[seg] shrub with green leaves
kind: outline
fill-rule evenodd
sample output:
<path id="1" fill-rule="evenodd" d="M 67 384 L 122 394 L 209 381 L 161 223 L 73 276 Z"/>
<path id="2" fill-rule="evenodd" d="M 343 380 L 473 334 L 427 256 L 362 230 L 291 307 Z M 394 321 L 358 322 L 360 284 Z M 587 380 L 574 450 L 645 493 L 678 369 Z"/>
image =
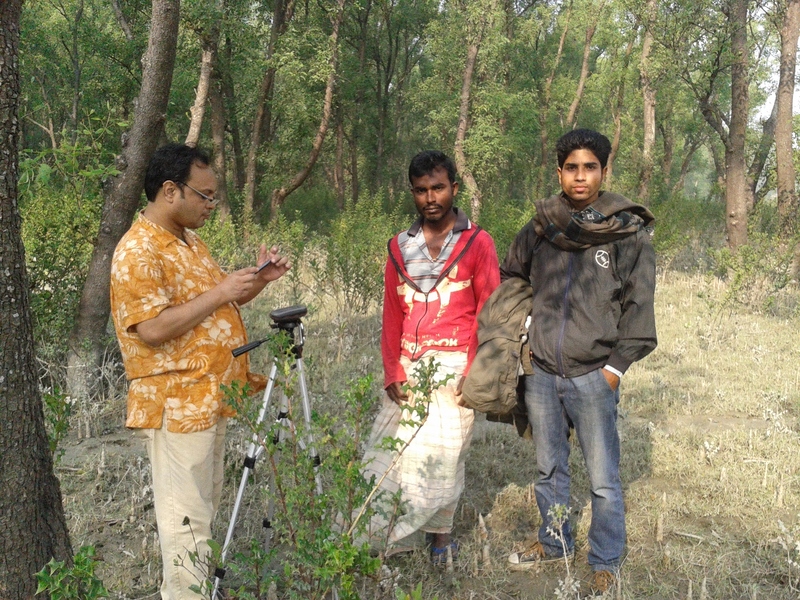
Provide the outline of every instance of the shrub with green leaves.
<path id="1" fill-rule="evenodd" d="M 58 463 L 64 452 L 63 448 L 59 448 L 59 444 L 69 431 L 69 419 L 72 413 L 74 403 L 74 399 L 66 395 L 59 388 L 43 390 L 42 395 L 44 407 L 44 413 L 48 436 L 50 450 L 53 454 L 54 462 Z"/>
<path id="2" fill-rule="evenodd" d="M 72 566 L 63 561 L 52 559 L 36 574 L 37 584 L 37 594 L 48 593 L 51 600 L 95 600 L 109 597 L 109 593 L 105 588 L 102 582 L 95 574 L 97 563 L 95 550 L 93 546 L 82 546 L 74 557 Z"/>
<path id="3" fill-rule="evenodd" d="M 248 552 L 239 552 L 224 566 L 241 579 L 236 597 L 244 598 L 257 597 L 274 584 L 287 598 L 309 599 L 324 598 L 335 588 L 340 598 L 358 598 L 355 586 L 357 577 L 373 575 L 379 567 L 379 561 L 371 556 L 368 544 L 354 542 L 359 536 L 348 534 L 354 509 L 363 503 L 370 487 L 361 474 L 361 464 L 358 457 L 369 413 L 375 401 L 371 378 L 356 381 L 340 400 L 341 408 L 335 416 L 314 412 L 310 428 L 305 423 L 291 350 L 291 342 L 285 334 L 278 334 L 268 341 L 273 355 L 278 356 L 279 378 L 275 390 L 288 398 L 288 421 L 258 421 L 263 399 L 258 395 L 249 398 L 246 390 L 236 386 L 226 389 L 226 399 L 236 410 L 239 418 L 257 437 L 273 484 L 262 491 L 274 505 L 273 536 L 276 544 L 266 553 L 256 549 L 257 543 L 251 543 Z M 322 461 L 319 466 L 310 452 L 311 439 L 321 452 Z M 254 564 L 275 566 L 276 561 L 281 566 L 266 573 L 263 568 L 254 568 Z M 317 477 L 325 491 L 317 494 Z"/>
<path id="4" fill-rule="evenodd" d="M 377 574 L 381 561 L 373 555 L 368 534 L 372 519 L 380 509 L 375 506 L 389 507 L 389 527 L 380 531 L 387 538 L 394 516 L 403 510 L 398 493 L 387 500 L 380 487 L 381 479 L 365 480 L 361 452 L 376 400 L 371 376 L 353 382 L 336 403 L 338 409 L 326 413 L 313 411 L 310 427 L 305 423 L 290 337 L 282 331 L 267 341 L 271 354 L 278 357 L 274 404 L 283 412 L 282 393 L 287 399 L 288 421 L 260 419 L 263 403 L 259 395 L 250 397 L 246 388 L 236 384 L 225 389 L 226 402 L 230 404 L 262 450 L 261 461 L 266 463 L 272 483 L 261 491 L 272 506 L 269 515 L 274 543 L 265 552 L 258 540 L 251 540 L 246 551 L 239 551 L 223 566 L 238 581 L 228 590 L 237 598 L 262 598 L 272 586 L 287 598 L 309 600 L 326 598 L 334 589 L 340 599 L 358 599 L 357 582 Z M 432 361 L 421 361 L 412 375 L 413 385 L 407 389 L 414 394 L 415 402 L 410 404 L 404 422 L 420 428 L 425 421 L 432 390 L 447 383 L 453 376 L 438 376 L 439 365 Z M 387 438 L 382 443 L 400 456 L 411 441 Z M 312 447 L 318 450 L 321 461 L 316 460 Z M 318 494 L 318 481 L 324 493 Z"/>
<path id="5" fill-rule="evenodd" d="M 111 136 L 118 136 L 120 124 L 111 125 L 109 117 L 101 118 L 91 111 L 86 117 L 74 143 L 63 139 L 58 148 L 35 152 L 23 152 L 20 162 L 20 211 L 23 216 L 22 233 L 31 288 L 31 308 L 34 319 L 35 335 L 40 352 L 53 359 L 59 359 L 66 349 L 67 335 L 72 328 L 98 229 L 103 202 L 102 183 L 108 177 L 117 174 L 113 152 L 103 142 Z"/>
<path id="6" fill-rule="evenodd" d="M 356 204 L 349 202 L 345 209 L 330 225 L 330 234 L 324 244 L 325 252 L 324 260 L 314 258 L 309 265 L 319 288 L 331 295 L 340 309 L 348 308 L 356 312 L 364 312 L 375 303 L 379 302 L 383 294 L 383 275 L 387 253 L 386 245 L 389 239 L 407 224 L 407 219 L 398 210 L 388 215 L 381 209 L 382 201 L 378 198 L 367 201 L 363 200 Z"/>

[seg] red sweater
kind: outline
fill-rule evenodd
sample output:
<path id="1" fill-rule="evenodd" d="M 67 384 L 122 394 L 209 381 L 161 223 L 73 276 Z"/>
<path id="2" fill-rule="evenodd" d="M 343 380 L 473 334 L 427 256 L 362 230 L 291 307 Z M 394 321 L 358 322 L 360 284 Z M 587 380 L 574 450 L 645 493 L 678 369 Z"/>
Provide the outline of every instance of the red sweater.
<path id="1" fill-rule="evenodd" d="M 473 225 L 462 232 L 435 286 L 426 294 L 414 285 L 406 269 L 396 235 L 389 243 L 389 257 L 386 263 L 381 345 L 384 369 L 384 387 L 408 380 L 400 361 L 401 354 L 415 361 L 430 349 L 468 353 L 467 372 L 477 349 L 477 315 L 485 302 L 499 284 L 499 263 L 491 235 Z M 462 251 L 474 236 L 474 239 L 462 257 Z"/>

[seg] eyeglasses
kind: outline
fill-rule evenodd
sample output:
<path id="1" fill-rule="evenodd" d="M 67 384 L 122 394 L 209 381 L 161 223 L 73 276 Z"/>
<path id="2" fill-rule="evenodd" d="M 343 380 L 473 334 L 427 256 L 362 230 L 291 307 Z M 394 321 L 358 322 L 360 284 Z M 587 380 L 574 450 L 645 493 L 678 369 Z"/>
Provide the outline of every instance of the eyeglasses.
<path id="1" fill-rule="evenodd" d="M 197 194 L 204 200 L 208 202 L 213 206 L 215 206 L 219 203 L 219 199 L 214 198 L 207 195 L 194 188 L 188 184 L 181 182 L 177 182 L 178 185 L 185 186 L 192 190 Z"/>

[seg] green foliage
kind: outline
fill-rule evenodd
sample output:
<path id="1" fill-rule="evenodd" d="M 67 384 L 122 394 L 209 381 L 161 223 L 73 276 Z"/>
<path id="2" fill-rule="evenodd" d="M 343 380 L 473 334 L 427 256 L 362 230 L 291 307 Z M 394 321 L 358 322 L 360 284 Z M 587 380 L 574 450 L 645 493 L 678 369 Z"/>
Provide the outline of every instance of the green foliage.
<path id="1" fill-rule="evenodd" d="M 407 593 L 400 589 L 399 588 L 395 590 L 395 594 L 396 600 L 423 600 L 423 595 L 422 582 L 419 582 L 415 588 L 409 593 Z M 432 598 L 432 600 L 438 600 L 438 595 Z"/>
<path id="2" fill-rule="evenodd" d="M 778 305 L 782 294 L 792 279 L 795 254 L 795 244 L 789 244 L 777 237 L 750 232 L 748 244 L 739 248 L 736 253 L 731 252 L 727 247 L 712 251 L 715 275 L 728 279 L 728 285 L 723 304 L 738 304 L 752 309 L 783 312 L 783 307 Z M 791 306 L 791 310 L 796 310 L 796 306 Z"/>
<path id="3" fill-rule="evenodd" d="M 110 123 L 108 115 L 102 117 L 91 111 L 84 120 L 74 142 L 64 141 L 55 149 L 23 152 L 20 163 L 20 201 L 23 218 L 22 234 L 31 286 L 31 305 L 38 347 L 55 358 L 65 351 L 65 342 L 73 324 L 98 228 L 103 199 L 101 186 L 104 179 L 117 173 L 112 152 L 105 144 L 106 139 L 118 133 L 118 124 Z"/>
<path id="4" fill-rule="evenodd" d="M 399 494 L 387 499 L 380 489 L 382 479 L 367 481 L 363 474 L 364 464 L 360 457 L 375 400 L 371 376 L 353 382 L 338 401 L 339 409 L 329 414 L 313 413 L 310 427 L 305 423 L 291 349 L 293 341 L 283 332 L 270 337 L 267 344 L 278 361 L 278 405 L 288 411 L 289 420 L 271 422 L 266 418 L 259 421 L 262 403 L 248 396 L 248 390 L 237 385 L 225 389 L 225 399 L 237 412 L 238 417 L 254 435 L 262 449 L 272 482 L 263 492 L 274 509 L 271 519 L 274 539 L 278 545 L 264 553 L 258 540 L 251 540 L 247 552 L 238 552 L 224 567 L 239 578 L 237 598 L 261 598 L 273 585 L 287 598 L 307 600 L 326 597 L 335 588 L 340 598 L 358 599 L 356 584 L 360 578 L 373 576 L 380 568 L 380 560 L 371 556 L 367 533 L 372 516 L 386 508 L 396 515 L 401 508 Z M 420 428 L 425 421 L 432 391 L 450 381 L 453 375 L 440 376 L 438 363 L 424 360 L 416 367 L 407 390 L 410 398 L 404 423 Z M 401 455 L 414 436 L 407 441 L 387 439 L 383 442 Z M 318 450 L 321 462 L 316 461 L 314 449 Z M 390 515 L 387 535 L 393 523 Z"/>
<path id="5" fill-rule="evenodd" d="M 69 420 L 75 403 L 74 399 L 60 391 L 57 387 L 51 390 L 44 390 L 42 394 L 44 406 L 44 413 L 48 436 L 50 450 L 54 458 L 54 462 L 58 463 L 64 451 L 59 445 L 60 441 L 65 437 L 69 429 Z"/>
<path id="6" fill-rule="evenodd" d="M 655 232 L 653 241 L 656 252 L 662 262 L 669 264 L 683 256 L 687 251 L 691 253 L 691 257 L 682 257 L 692 260 L 691 268 L 704 267 L 699 261 L 704 257 L 703 252 L 699 252 L 697 246 L 704 250 L 717 246 L 720 241 L 720 232 L 724 232 L 724 205 L 714 201 L 689 197 L 682 194 L 675 194 L 666 201 L 652 205 L 651 209 L 655 216 Z"/>
<path id="7" fill-rule="evenodd" d="M 219 264 L 226 270 L 234 270 L 255 265 L 257 259 L 259 246 L 263 243 L 269 248 L 277 246 L 281 253 L 289 257 L 293 264 L 301 263 L 307 232 L 302 222 L 289 220 L 284 215 L 280 215 L 264 227 L 251 221 L 242 226 L 230 218 L 224 221 L 217 217 L 209 219 L 198 232 Z"/>
<path id="8" fill-rule="evenodd" d="M 64 561 L 58 561 L 51 559 L 36 575 L 38 585 L 36 594 L 48 593 L 51 600 L 93 600 L 109 597 L 109 593 L 105 588 L 102 582 L 95 574 L 97 563 L 95 550 L 93 546 L 83 546 L 74 557 L 71 566 Z"/>
<path id="9" fill-rule="evenodd" d="M 276 508 L 273 520 L 274 536 L 280 545 L 266 554 L 256 548 L 258 541 L 251 542 L 249 553 L 237 553 L 226 567 L 243 578 L 237 597 L 245 598 L 258 597 L 274 583 L 289 598 L 305 599 L 324 598 L 335 587 L 340 598 L 359 598 L 355 586 L 357 577 L 374 575 L 380 562 L 371 557 L 368 544 L 355 542 L 365 531 L 366 523 L 353 523 L 354 510 L 363 504 L 370 487 L 361 472 L 363 466 L 358 457 L 364 437 L 364 427 L 375 400 L 370 377 L 353 383 L 341 400 L 342 408 L 334 418 L 315 413 L 310 428 L 305 425 L 290 349 L 291 341 L 284 335 L 273 336 L 269 343 L 279 361 L 280 389 L 288 398 L 289 422 L 258 423 L 259 402 L 246 396 L 243 390 L 234 388 L 226 390 L 226 400 L 235 407 L 240 419 L 257 435 L 275 485 L 264 491 Z M 280 568 L 268 575 L 259 567 L 280 562 Z M 310 451 L 313 446 L 319 449 L 322 461 L 318 467 Z M 318 480 L 325 493 L 317 494 Z"/>
<path id="10" fill-rule="evenodd" d="M 96 234 L 99 217 L 97 204 L 65 190 L 49 189 L 43 187 L 34 193 L 29 193 L 23 200 L 24 205 L 22 235 L 25 246 L 31 289 L 31 305 L 35 328 L 35 337 L 43 349 L 64 350 L 64 343 L 72 327 L 93 246 L 93 239 Z"/>
<path id="11" fill-rule="evenodd" d="M 388 216 L 381 208 L 382 203 L 380 197 L 368 201 L 364 198 L 357 204 L 349 202 L 344 210 L 330 225 L 331 232 L 324 243 L 325 259 L 310 258 L 311 273 L 320 288 L 332 296 L 341 310 L 347 309 L 362 313 L 383 298 L 383 276 L 387 252 L 386 243 L 402 226 L 403 219 L 397 210 Z"/>
<path id="12" fill-rule="evenodd" d="M 480 215 L 480 225 L 489 232 L 493 239 L 498 256 L 501 263 L 516 235 L 520 230 L 532 217 L 535 211 L 533 205 L 513 200 L 493 199 L 484 203 Z"/>

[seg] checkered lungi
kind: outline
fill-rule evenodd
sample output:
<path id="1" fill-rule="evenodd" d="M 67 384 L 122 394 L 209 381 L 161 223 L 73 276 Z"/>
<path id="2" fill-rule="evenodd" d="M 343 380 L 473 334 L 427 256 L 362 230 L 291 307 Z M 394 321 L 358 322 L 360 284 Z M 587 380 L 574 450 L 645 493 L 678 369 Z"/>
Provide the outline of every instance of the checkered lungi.
<path id="1" fill-rule="evenodd" d="M 435 360 L 439 365 L 435 380 L 442 381 L 449 374 L 455 375 L 446 384 L 433 391 L 428 409 L 428 415 L 421 426 L 399 423 L 410 418 L 410 414 L 384 395 L 382 407 L 376 418 L 364 458 L 367 465 L 364 474 L 368 479 L 374 474 L 376 483 L 390 466 L 397 453 L 378 448 L 380 441 L 386 437 L 398 438 L 404 442 L 412 440 L 381 484 L 382 491 L 387 492 L 377 507 L 382 514 L 375 515 L 370 524 L 370 539 L 377 544 L 381 538 L 386 543 L 386 555 L 411 549 L 424 541 L 423 533 L 447 533 L 451 531 L 456 507 L 464 486 L 465 459 L 471 439 L 474 416 L 473 410 L 456 405 L 455 391 L 466 366 L 467 353 L 428 351 L 419 361 Z M 402 488 L 402 501 L 399 512 L 388 503 L 388 495 L 394 493 Z M 401 362 L 409 378 L 409 385 L 415 385 L 411 379 L 416 363 L 402 357 Z"/>

